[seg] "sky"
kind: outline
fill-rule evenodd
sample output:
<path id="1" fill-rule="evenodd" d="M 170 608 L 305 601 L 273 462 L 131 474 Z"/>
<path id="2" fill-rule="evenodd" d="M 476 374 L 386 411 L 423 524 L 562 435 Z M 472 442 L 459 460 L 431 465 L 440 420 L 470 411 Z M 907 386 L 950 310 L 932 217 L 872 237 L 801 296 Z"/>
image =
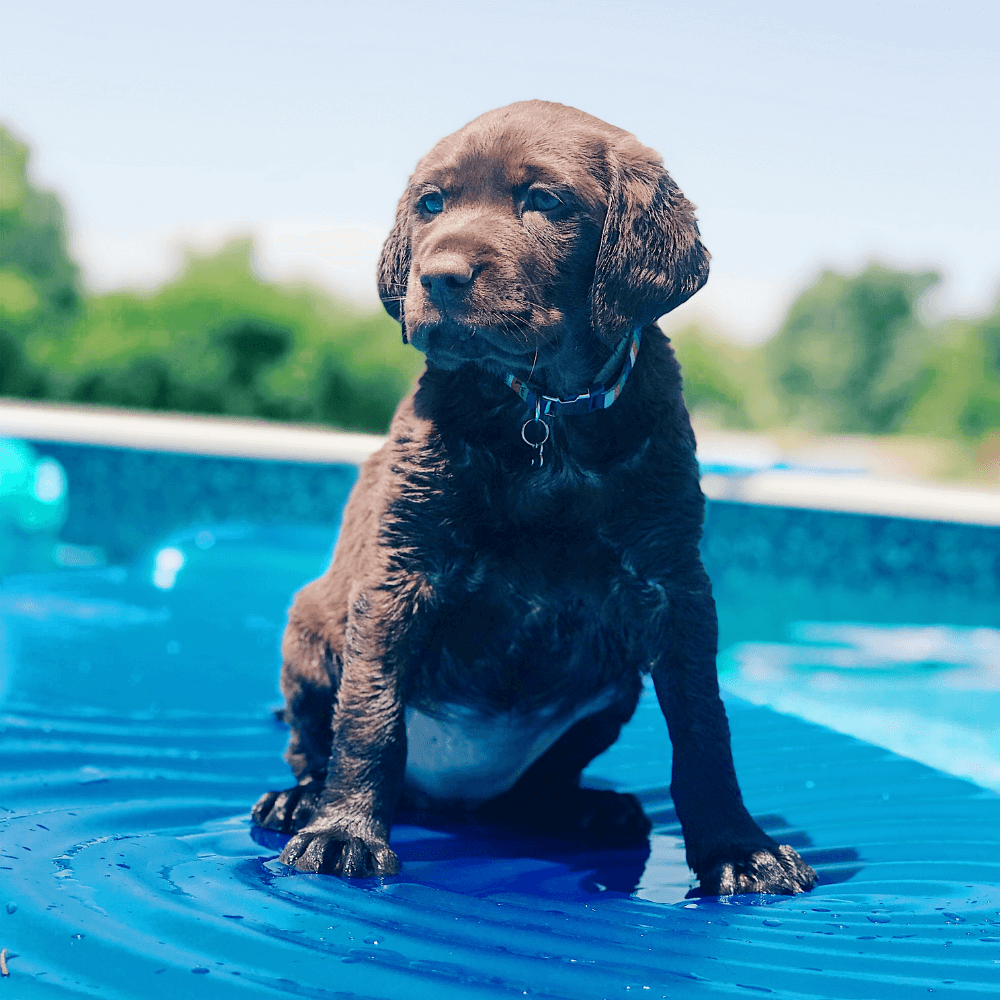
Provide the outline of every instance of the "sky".
<path id="1" fill-rule="evenodd" d="M 207 252 L 235 235 L 253 234 L 262 275 L 315 282 L 375 305 L 374 264 L 404 185 L 418 159 L 439 139 L 487 109 L 534 97 L 571 104 L 631 132 L 657 151 L 698 212 L 713 262 L 708 286 L 671 316 L 671 324 L 704 323 L 740 341 L 757 342 L 776 330 L 791 299 L 826 268 L 852 273 L 874 259 L 901 268 L 938 270 L 945 279 L 926 304 L 931 317 L 986 312 L 1000 286 L 1000 71 L 997 67 L 1000 6 L 994 4 L 820 3 L 638 3 L 453 0 L 368 3 L 300 0 L 173 0 L 168 4 L 128 0 L 5 0 L 0 8 L 0 121 L 31 147 L 35 182 L 58 192 L 67 210 L 72 246 L 89 290 L 155 286 L 179 272 L 186 247 Z"/>

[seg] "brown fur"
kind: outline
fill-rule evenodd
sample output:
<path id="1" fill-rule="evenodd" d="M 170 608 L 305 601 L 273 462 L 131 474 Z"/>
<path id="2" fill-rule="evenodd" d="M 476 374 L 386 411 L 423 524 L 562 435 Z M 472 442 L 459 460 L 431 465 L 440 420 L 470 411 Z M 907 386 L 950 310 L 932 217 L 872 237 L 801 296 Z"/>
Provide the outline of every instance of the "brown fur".
<path id="1" fill-rule="evenodd" d="M 634 798 L 579 788 L 581 768 L 613 742 L 637 703 L 643 673 L 651 672 L 674 746 L 673 794 L 692 865 L 705 893 L 802 891 L 816 876 L 791 848 L 778 845 L 751 820 L 739 794 L 715 672 L 716 614 L 698 550 L 704 506 L 677 362 L 654 320 L 692 295 L 707 279 L 708 261 L 690 205 L 650 150 L 619 129 L 561 105 L 527 102 L 488 113 L 441 142 L 421 161 L 402 199 L 379 266 L 379 287 L 386 307 L 429 361 L 417 391 L 401 403 L 385 446 L 364 465 L 346 511 L 331 569 L 297 596 L 286 631 L 282 685 L 292 735 L 287 755 L 297 786 L 262 796 L 253 813 L 258 824 L 294 833 L 281 858 L 302 870 L 391 875 L 399 866 L 387 840 L 399 801 L 448 808 L 407 785 L 407 709 L 443 721 L 512 719 L 534 732 L 562 733 L 505 791 L 477 808 L 483 817 L 559 832 L 624 840 L 646 836 L 648 823 Z M 642 326 L 643 342 L 632 374 L 615 406 L 581 416 L 553 416 L 542 468 L 520 434 L 531 413 L 501 380 L 507 370 L 554 395 L 575 394 L 591 383 L 623 336 Z"/>

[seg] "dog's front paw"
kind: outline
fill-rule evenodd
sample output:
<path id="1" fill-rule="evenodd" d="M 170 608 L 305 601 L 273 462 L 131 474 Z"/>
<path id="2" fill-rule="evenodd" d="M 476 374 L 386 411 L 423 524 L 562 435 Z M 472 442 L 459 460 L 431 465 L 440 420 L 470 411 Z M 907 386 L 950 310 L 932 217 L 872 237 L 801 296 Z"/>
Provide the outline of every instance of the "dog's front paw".
<path id="1" fill-rule="evenodd" d="M 789 845 L 777 845 L 773 848 L 758 848 L 749 850 L 737 857 L 720 861 L 704 874 L 699 876 L 700 886 L 689 895 L 704 896 L 715 896 L 750 893 L 763 893 L 792 895 L 812 889 L 818 880 L 815 872 Z"/>
<path id="2" fill-rule="evenodd" d="M 322 781 L 308 779 L 293 787 L 280 791 L 270 791 L 263 794 L 254 806 L 251 813 L 252 821 L 259 827 L 284 833 L 292 833 L 305 827 L 312 819 L 319 804 L 319 795 L 323 788 Z"/>
<path id="3" fill-rule="evenodd" d="M 394 875 L 400 871 L 400 862 L 384 838 L 370 833 L 362 836 L 350 832 L 343 826 L 320 821 L 302 830 L 289 841 L 279 858 L 281 862 L 304 872 L 334 874 L 350 877 L 365 877 Z"/>

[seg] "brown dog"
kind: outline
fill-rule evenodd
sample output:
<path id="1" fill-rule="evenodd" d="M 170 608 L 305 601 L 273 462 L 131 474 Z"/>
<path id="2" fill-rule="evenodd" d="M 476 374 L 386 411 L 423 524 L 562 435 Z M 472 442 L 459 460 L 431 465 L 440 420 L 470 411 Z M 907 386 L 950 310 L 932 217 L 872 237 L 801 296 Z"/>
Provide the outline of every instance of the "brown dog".
<path id="1" fill-rule="evenodd" d="M 387 444 L 364 464 L 348 505 L 332 567 L 296 597 L 285 636 L 282 684 L 292 736 L 286 756 L 298 781 L 294 788 L 263 795 L 252 813 L 258 825 L 294 833 L 280 858 L 304 871 L 363 875 L 395 873 L 399 863 L 388 843 L 389 828 L 400 800 L 426 808 L 477 810 L 480 815 L 611 843 L 645 838 L 650 825 L 634 797 L 579 787 L 580 771 L 615 740 L 637 704 L 643 674 L 651 672 L 674 746 L 672 792 L 691 864 L 705 893 L 799 892 L 813 886 L 816 875 L 791 848 L 774 843 L 747 814 L 738 788 L 715 670 L 717 617 L 698 549 L 704 504 L 676 359 L 654 320 L 692 295 L 707 279 L 708 261 L 690 205 L 664 170 L 659 157 L 629 134 L 569 107 L 533 101 L 490 112 L 442 141 L 421 161 L 402 200 L 378 270 L 382 300 L 428 363 L 417 390 L 398 407 Z"/>

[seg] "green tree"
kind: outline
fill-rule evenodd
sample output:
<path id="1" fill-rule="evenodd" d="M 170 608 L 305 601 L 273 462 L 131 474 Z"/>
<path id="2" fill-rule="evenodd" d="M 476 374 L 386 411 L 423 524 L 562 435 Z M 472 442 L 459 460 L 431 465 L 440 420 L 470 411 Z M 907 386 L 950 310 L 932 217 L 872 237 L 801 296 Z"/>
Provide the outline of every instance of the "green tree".
<path id="1" fill-rule="evenodd" d="M 68 330 L 78 312 L 80 301 L 77 268 L 68 254 L 63 209 L 54 193 L 36 189 L 29 176 L 29 151 L 9 130 L 0 125 L 0 394 L 43 396 L 46 390 L 46 381 L 39 367 L 31 363 L 26 351 L 26 340 L 40 332 L 47 336 L 60 336 Z"/>
<path id="2" fill-rule="evenodd" d="M 761 417 L 761 395 L 769 395 L 762 383 L 763 374 L 756 353 L 710 333 L 697 326 L 688 326 L 671 334 L 671 340 L 682 370 L 684 398 L 689 411 L 717 425 L 735 428 L 752 428 Z"/>
<path id="3" fill-rule="evenodd" d="M 917 317 L 918 302 L 939 279 L 938 274 L 898 272 L 874 263 L 853 278 L 827 271 L 797 298 L 779 332 L 761 349 L 768 377 L 779 406 L 778 422 L 799 425 L 812 430 L 885 434 L 899 430 L 922 387 L 923 365 L 932 347 L 930 336 Z"/>
<path id="4" fill-rule="evenodd" d="M 990 315 L 978 320 L 954 320 L 943 325 L 936 348 L 930 353 L 920 371 L 920 391 L 903 423 L 903 430 L 912 433 L 977 440 L 1000 431 L 1000 300 Z"/>
<path id="5" fill-rule="evenodd" d="M 122 292 L 89 298 L 71 336 L 34 342 L 32 360 L 49 372 L 53 396 L 79 402 L 142 408 L 326 423 L 356 430 L 384 432 L 398 402 L 422 368 L 422 356 L 401 344 L 397 325 L 382 311 L 361 311 L 314 288 L 288 286 L 264 281 L 254 272 L 252 241 L 242 238 L 205 257 L 190 253 L 181 276 L 149 295 Z"/>

